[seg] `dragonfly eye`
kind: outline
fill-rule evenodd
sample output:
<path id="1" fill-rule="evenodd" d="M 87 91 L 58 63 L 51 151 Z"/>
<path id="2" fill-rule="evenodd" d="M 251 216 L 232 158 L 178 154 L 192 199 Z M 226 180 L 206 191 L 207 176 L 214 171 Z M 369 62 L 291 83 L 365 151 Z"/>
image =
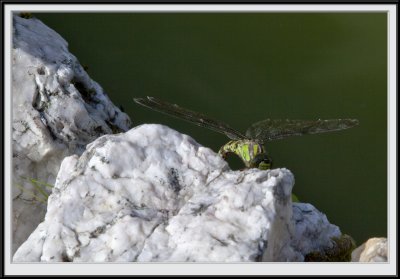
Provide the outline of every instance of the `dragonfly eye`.
<path id="1" fill-rule="evenodd" d="M 266 170 L 271 169 L 272 165 L 272 162 L 264 160 L 265 161 L 261 161 L 258 166 L 259 169 L 262 170 Z"/>
<path id="2" fill-rule="evenodd" d="M 256 155 L 252 161 L 251 163 L 252 167 L 258 168 L 261 170 L 266 170 L 271 168 L 272 166 L 272 160 L 268 155 L 264 153 L 259 153 L 261 154 Z"/>

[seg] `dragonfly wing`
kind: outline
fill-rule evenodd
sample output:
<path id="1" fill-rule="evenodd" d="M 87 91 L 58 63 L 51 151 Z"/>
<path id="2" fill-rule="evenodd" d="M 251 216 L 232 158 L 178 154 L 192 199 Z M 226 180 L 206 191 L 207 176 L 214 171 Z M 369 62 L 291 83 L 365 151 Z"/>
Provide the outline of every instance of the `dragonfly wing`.
<path id="1" fill-rule="evenodd" d="M 226 135 L 231 139 L 236 140 L 245 138 L 245 136 L 241 133 L 232 128 L 228 125 L 220 121 L 215 120 L 204 115 L 200 113 L 189 110 L 178 106 L 179 105 L 169 103 L 158 99 L 153 97 L 149 97 L 145 98 L 134 98 L 134 101 L 139 104 L 154 110 L 188 121 L 202 127 L 204 127 Z"/>
<path id="2" fill-rule="evenodd" d="M 272 140 L 280 139 L 292 136 L 298 136 L 308 134 L 315 134 L 343 130 L 356 126 L 359 122 L 355 119 L 337 119 L 321 120 L 323 119 L 315 120 L 292 120 L 272 119 L 268 119 L 253 124 L 246 132 L 246 137 L 261 142 Z"/>

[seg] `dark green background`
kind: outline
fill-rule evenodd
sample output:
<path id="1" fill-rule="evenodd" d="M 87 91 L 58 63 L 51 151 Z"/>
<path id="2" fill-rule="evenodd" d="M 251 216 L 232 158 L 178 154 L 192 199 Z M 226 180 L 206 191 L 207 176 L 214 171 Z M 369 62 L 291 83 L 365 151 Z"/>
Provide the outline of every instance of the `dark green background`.
<path id="1" fill-rule="evenodd" d="M 286 167 L 294 173 L 296 182 L 293 190 L 303 202 L 309 202 L 326 214 L 330 222 L 339 226 L 343 232 L 353 235 L 358 245 L 372 236 L 386 236 L 387 230 L 387 15 L 383 13 L 204 13 L 169 14 L 163 13 L 77 14 L 54 13 L 34 15 L 69 41 L 70 50 L 88 69 L 89 75 L 102 86 L 116 105 L 122 105 L 133 121 L 135 126 L 144 123 L 162 123 L 191 136 L 203 145 L 216 151 L 228 140 L 225 136 L 141 107 L 132 101 L 132 97 L 153 96 L 199 111 L 226 122 L 243 132 L 251 123 L 267 118 L 313 119 L 323 118 L 357 118 L 361 122 L 358 127 L 340 132 L 291 138 L 270 143 L 267 147 L 276 167 Z M 240 167 L 238 160 L 231 159 L 234 168 Z"/>

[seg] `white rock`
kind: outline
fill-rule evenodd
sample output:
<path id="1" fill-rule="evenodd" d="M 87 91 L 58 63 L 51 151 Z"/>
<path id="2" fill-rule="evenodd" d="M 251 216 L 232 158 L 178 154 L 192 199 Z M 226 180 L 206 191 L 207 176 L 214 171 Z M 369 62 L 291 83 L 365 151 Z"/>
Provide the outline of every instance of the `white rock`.
<path id="1" fill-rule="evenodd" d="M 351 257 L 352 257 L 351 262 L 387 262 L 388 260 L 387 252 L 388 248 L 387 238 L 371 238 L 353 251 Z"/>
<path id="2" fill-rule="evenodd" d="M 13 252 L 22 243 L 43 219 L 45 212 L 46 206 L 37 202 L 30 191 L 40 196 L 37 191 L 31 184 L 21 179 L 22 176 L 53 184 L 63 158 L 72 154 L 81 154 L 87 144 L 103 134 L 109 134 L 115 131 L 125 131 L 129 129 L 130 123 L 129 117 L 114 106 L 98 84 L 92 80 L 83 69 L 76 58 L 69 52 L 67 42 L 57 33 L 35 18 L 25 19 L 14 15 L 13 24 L 12 82 L 13 121 L 12 125 L 13 133 L 13 186 L 20 185 L 21 187 L 13 187 Z M 101 104 L 102 110 L 96 108 Z"/>
<path id="3" fill-rule="evenodd" d="M 329 224 L 324 215 L 318 212 L 310 205 L 295 204 L 295 212 L 292 219 L 291 191 L 294 183 L 293 175 L 287 169 L 231 171 L 225 161 L 210 149 L 201 146 L 188 136 L 179 133 L 165 126 L 157 125 L 142 125 L 123 134 L 102 136 L 88 146 L 87 150 L 80 157 L 76 155 L 64 159 L 56 183 L 56 187 L 49 199 L 47 217 L 15 254 L 14 261 L 20 262 L 55 261 L 94 262 L 115 261 L 214 261 L 224 262 L 247 261 L 302 261 L 309 251 L 330 245 L 329 236 L 341 236 L 337 227 Z"/>

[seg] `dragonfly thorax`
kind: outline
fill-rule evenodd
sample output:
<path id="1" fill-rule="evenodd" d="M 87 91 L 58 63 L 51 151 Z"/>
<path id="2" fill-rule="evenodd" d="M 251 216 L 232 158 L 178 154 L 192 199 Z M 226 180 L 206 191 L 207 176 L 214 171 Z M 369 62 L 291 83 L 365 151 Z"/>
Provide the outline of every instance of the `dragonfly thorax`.
<path id="1" fill-rule="evenodd" d="M 249 140 L 245 139 L 243 140 L 233 140 L 222 146 L 220 150 L 219 149 L 219 154 L 225 159 L 229 153 L 233 153 L 240 157 L 244 163 L 247 168 L 252 168 L 267 169 L 271 168 L 272 161 L 266 153 L 264 147 L 260 144 L 256 142 Z"/>

